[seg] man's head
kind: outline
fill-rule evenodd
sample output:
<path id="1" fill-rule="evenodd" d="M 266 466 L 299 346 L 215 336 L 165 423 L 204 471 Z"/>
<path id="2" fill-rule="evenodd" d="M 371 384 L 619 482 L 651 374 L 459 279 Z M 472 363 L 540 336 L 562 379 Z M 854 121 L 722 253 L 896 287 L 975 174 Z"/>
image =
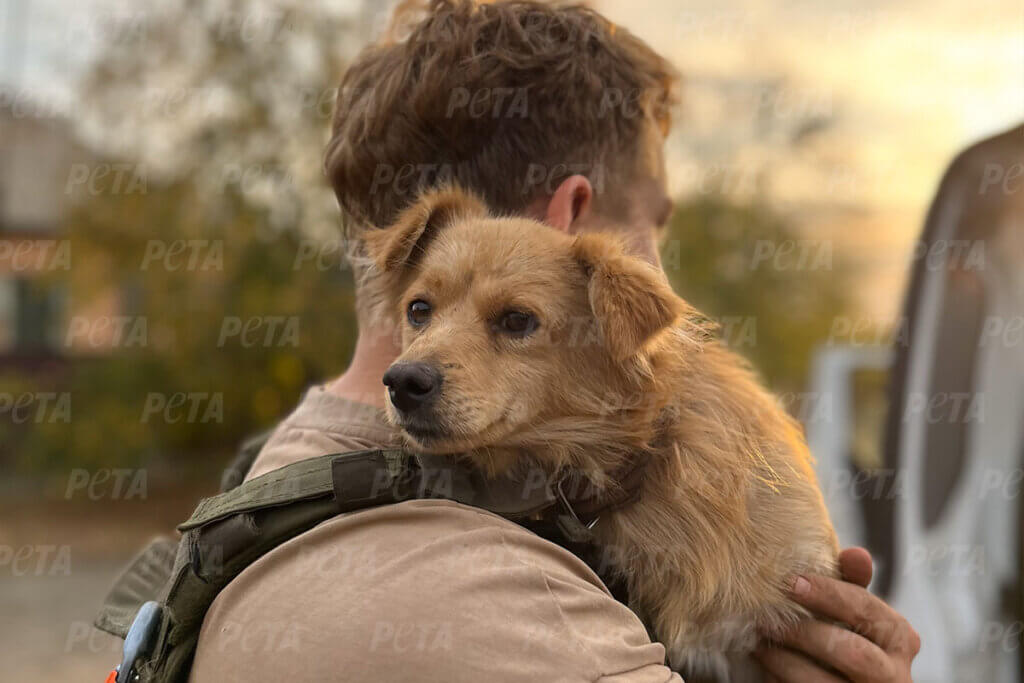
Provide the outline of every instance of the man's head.
<path id="1" fill-rule="evenodd" d="M 341 84 L 325 168 L 343 211 L 358 275 L 366 274 L 360 265 L 362 230 L 387 226 L 426 189 L 453 182 L 477 194 L 494 212 L 531 216 L 567 232 L 593 229 L 620 230 L 634 251 L 656 261 L 654 233 L 671 208 L 665 189 L 662 149 L 677 80 L 674 70 L 644 43 L 588 8 L 526 1 L 478 4 L 469 0 L 434 0 L 422 15 L 414 3 L 403 3 L 396 15 L 390 37 L 364 50 L 347 72 Z M 375 308 L 378 296 L 361 283 L 360 312 Z"/>

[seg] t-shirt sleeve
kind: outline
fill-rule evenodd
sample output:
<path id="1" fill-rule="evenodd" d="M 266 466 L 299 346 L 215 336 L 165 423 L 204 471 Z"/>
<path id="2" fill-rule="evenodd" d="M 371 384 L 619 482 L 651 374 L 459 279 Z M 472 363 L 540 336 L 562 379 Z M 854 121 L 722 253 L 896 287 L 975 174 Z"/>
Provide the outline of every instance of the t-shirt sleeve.
<path id="1" fill-rule="evenodd" d="M 495 515 L 446 501 L 412 501 L 337 517 L 275 549 L 245 570 L 217 597 L 202 627 L 191 680 L 199 682 L 229 680 L 416 681 L 578 681 L 637 682 L 682 680 L 664 666 L 664 647 L 651 641 L 638 617 L 611 596 L 587 566 L 568 552 Z"/>

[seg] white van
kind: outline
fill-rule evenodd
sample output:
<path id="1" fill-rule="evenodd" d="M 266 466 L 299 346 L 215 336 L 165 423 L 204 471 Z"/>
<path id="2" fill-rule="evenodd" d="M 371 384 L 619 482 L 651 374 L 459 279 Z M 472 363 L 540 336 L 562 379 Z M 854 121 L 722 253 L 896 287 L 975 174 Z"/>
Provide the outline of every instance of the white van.
<path id="1" fill-rule="evenodd" d="M 894 348 L 826 348 L 815 358 L 812 392 L 830 398 L 829 408 L 807 424 L 808 436 L 842 545 L 864 545 L 872 551 L 879 569 L 871 588 L 907 617 L 922 637 L 922 649 L 913 666 L 916 683 L 1017 683 L 1021 681 L 1022 456 L 1024 452 L 1024 130 L 1022 126 L 972 146 L 954 160 L 940 184 L 914 257 L 910 283 Z"/>

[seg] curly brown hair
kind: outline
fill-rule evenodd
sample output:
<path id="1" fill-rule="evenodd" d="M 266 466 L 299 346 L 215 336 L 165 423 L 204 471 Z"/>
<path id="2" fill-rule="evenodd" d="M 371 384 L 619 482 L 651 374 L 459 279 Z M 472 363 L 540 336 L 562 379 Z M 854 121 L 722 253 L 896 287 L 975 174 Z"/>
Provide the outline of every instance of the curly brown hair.
<path id="1" fill-rule="evenodd" d="M 512 0 L 483 4 L 469 0 L 432 0 L 428 6 L 409 0 L 398 7 L 384 39 L 364 49 L 347 71 L 339 89 L 325 168 L 349 226 L 386 226 L 425 189 L 453 182 L 478 194 L 495 212 L 518 213 L 539 197 L 550 196 L 561 181 L 577 172 L 588 177 L 595 188 L 595 210 L 608 210 L 614 195 L 648 158 L 651 139 L 660 143 L 668 131 L 677 82 L 676 70 L 642 41 L 586 6 Z"/>

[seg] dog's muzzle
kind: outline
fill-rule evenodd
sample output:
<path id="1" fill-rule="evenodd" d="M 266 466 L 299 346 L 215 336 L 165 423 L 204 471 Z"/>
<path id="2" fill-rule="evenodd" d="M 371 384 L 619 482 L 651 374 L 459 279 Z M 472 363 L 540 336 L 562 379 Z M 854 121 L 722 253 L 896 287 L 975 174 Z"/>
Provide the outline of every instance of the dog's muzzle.
<path id="1" fill-rule="evenodd" d="M 383 384 L 388 387 L 388 395 L 393 406 L 405 417 L 422 412 L 433 403 L 439 393 L 442 382 L 442 375 L 434 366 L 422 362 L 400 363 L 392 365 L 383 376 Z"/>

